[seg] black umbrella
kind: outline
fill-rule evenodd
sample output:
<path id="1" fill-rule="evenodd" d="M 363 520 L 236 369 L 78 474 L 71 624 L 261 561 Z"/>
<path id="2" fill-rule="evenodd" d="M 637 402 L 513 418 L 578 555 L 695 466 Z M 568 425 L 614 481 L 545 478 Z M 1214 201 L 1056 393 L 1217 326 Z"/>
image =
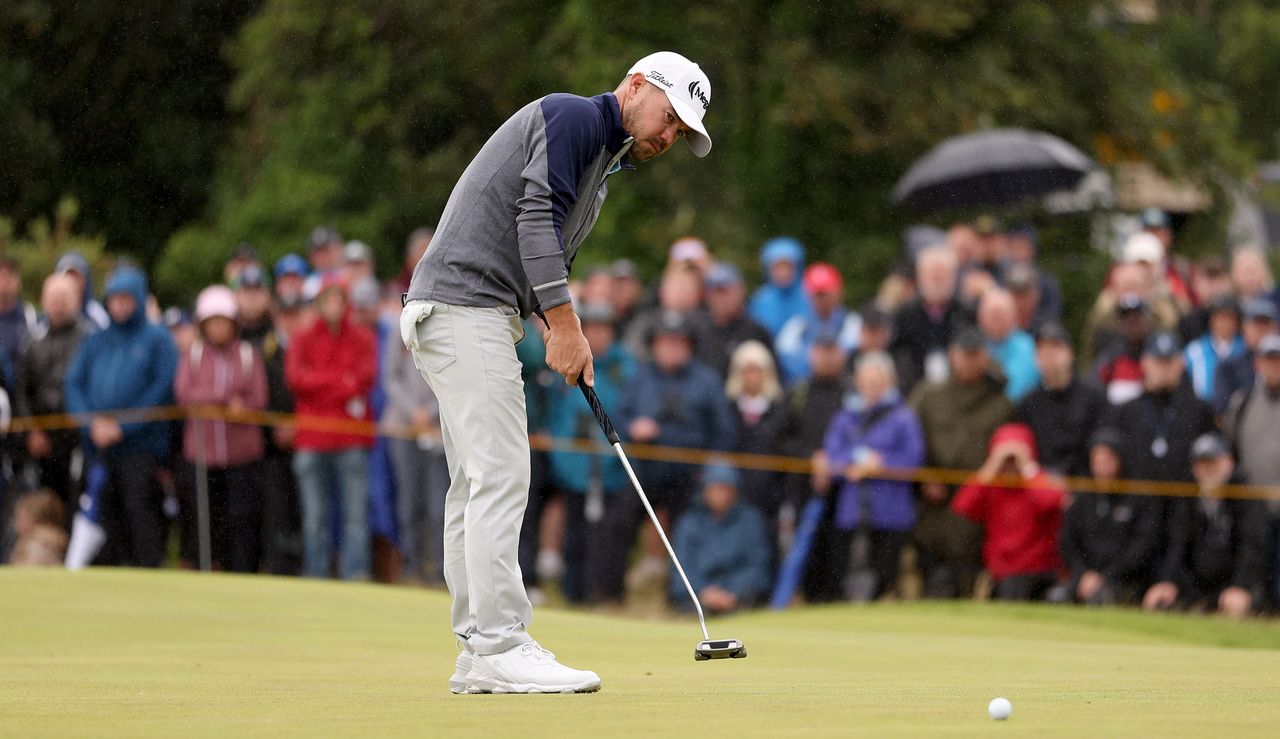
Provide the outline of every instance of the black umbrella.
<path id="1" fill-rule="evenodd" d="M 1030 197 L 1074 187 L 1085 174 L 1097 168 L 1095 163 L 1074 146 L 1053 135 L 1022 129 L 992 129 L 946 139 L 913 164 L 895 186 L 892 196 L 893 203 L 920 211 L 934 211 L 951 209 L 1008 205 Z"/>

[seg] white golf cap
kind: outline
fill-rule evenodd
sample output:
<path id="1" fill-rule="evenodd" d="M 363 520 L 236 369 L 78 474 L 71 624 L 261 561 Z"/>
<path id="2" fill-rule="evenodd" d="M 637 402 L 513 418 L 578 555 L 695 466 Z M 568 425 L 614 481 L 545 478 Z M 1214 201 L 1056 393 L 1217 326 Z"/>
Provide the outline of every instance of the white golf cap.
<path id="1" fill-rule="evenodd" d="M 640 71 L 648 81 L 664 91 L 679 118 L 691 130 L 687 136 L 690 148 L 697 157 L 705 157 L 710 151 L 712 143 L 702 121 L 711 99 L 711 86 L 708 78 L 698 65 L 678 53 L 667 51 L 661 51 L 649 55 L 636 62 L 628 72 L 628 76 Z"/>
<path id="2" fill-rule="evenodd" d="M 1126 242 L 1123 249 L 1123 260 L 1127 263 L 1147 262 L 1153 264 L 1158 264 L 1164 261 L 1164 249 L 1163 244 L 1158 237 L 1149 232 L 1140 231 L 1131 235 Z"/>

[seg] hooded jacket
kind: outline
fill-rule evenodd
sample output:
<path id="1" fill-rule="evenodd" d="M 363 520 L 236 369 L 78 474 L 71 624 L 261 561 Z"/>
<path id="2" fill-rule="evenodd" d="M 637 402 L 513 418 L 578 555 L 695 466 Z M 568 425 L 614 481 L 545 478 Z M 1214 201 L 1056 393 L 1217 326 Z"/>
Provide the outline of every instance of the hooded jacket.
<path id="1" fill-rule="evenodd" d="M 376 378 L 377 345 L 373 333 L 351 321 L 348 314 L 344 314 L 335 332 L 321 316 L 311 326 L 294 337 L 286 352 L 286 379 L 294 397 L 297 415 L 352 421 L 373 421 L 369 408 L 369 395 Z M 373 445 L 373 436 L 328 431 L 299 427 L 296 434 L 295 447 L 300 450 L 328 452 L 358 447 L 368 448 Z"/>
<path id="2" fill-rule="evenodd" d="M 177 351 L 167 331 L 161 326 L 147 322 L 145 314 L 147 291 L 146 277 L 138 270 L 128 266 L 117 268 L 109 278 L 104 295 L 107 299 L 118 293 L 129 293 L 137 303 L 134 312 L 123 322 L 114 321 L 104 330 L 87 337 L 81 342 L 68 370 L 64 384 L 67 412 L 87 414 L 124 409 L 143 409 L 171 405 L 173 401 L 173 384 L 178 363 Z M 168 431 L 162 422 L 132 422 L 122 424 L 123 440 L 105 450 L 98 450 L 89 437 L 87 428 L 83 431 L 87 447 L 109 457 L 140 451 L 162 456 L 168 452 Z"/>
<path id="3" fill-rule="evenodd" d="M 95 329 L 100 330 L 107 328 L 111 322 L 110 317 L 103 305 L 96 300 L 94 294 L 92 273 L 89 263 L 79 252 L 69 251 L 60 256 L 55 266 L 55 273 L 62 273 L 70 269 L 75 271 L 84 276 L 84 285 L 81 298 L 81 313 Z"/>
<path id="4" fill-rule="evenodd" d="M 263 410 L 267 404 L 267 384 L 265 367 L 259 354 L 246 340 L 233 340 L 220 347 L 197 340 L 181 359 L 175 383 L 175 393 L 178 403 L 196 405 L 204 404 L 224 406 L 237 399 L 247 410 Z M 190 462 L 201 461 L 216 469 L 241 466 L 260 459 L 263 455 L 264 439 L 260 429 L 253 425 L 192 418 L 186 421 L 184 432 L 184 455 Z"/>
<path id="5" fill-rule="evenodd" d="M 984 526 L 983 559 L 988 570 L 996 580 L 1015 575 L 1043 573 L 1061 568 L 1058 546 L 1062 517 L 1062 503 L 1065 492 L 1043 469 L 1023 481 L 1022 487 L 1011 487 L 981 482 L 974 477 L 958 491 L 952 502 L 952 511 Z M 1035 445 L 1030 429 L 1022 424 L 1005 424 L 991 436 L 991 449 L 1006 441 L 1017 440 L 1028 444 L 1034 459 Z"/>
<path id="6" fill-rule="evenodd" d="M 786 323 L 795 316 L 809 316 L 812 309 L 802 284 L 805 254 L 804 248 L 798 240 L 790 237 L 775 237 L 764 244 L 761 254 L 761 264 L 766 283 L 755 291 L 749 303 L 749 315 L 769 332 L 775 338 Z M 776 286 L 770 279 L 771 268 L 779 261 L 791 261 L 795 267 L 793 279 L 787 286 Z"/>

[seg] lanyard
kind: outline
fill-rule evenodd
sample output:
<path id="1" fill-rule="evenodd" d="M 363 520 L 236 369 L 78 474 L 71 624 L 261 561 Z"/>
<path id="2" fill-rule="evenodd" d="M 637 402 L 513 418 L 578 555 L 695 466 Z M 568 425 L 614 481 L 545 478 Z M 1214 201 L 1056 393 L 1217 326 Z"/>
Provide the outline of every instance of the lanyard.
<path id="1" fill-rule="evenodd" d="M 1155 437 L 1151 445 L 1151 452 L 1157 459 L 1162 459 L 1168 454 L 1169 448 L 1167 434 L 1176 414 L 1172 395 L 1163 411 L 1157 411 L 1154 402 L 1148 394 L 1144 399 L 1143 405 L 1150 425 L 1155 431 Z"/>

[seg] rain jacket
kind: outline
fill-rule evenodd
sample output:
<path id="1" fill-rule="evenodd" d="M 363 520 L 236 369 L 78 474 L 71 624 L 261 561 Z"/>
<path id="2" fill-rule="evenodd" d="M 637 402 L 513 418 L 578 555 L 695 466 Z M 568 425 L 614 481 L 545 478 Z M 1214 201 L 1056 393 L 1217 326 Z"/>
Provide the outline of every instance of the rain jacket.
<path id="1" fill-rule="evenodd" d="M 322 317 L 317 317 L 315 323 L 292 339 L 285 356 L 286 379 L 294 397 L 297 415 L 349 421 L 372 421 L 369 396 L 377 374 L 377 347 L 375 338 L 370 331 L 353 323 L 345 314 L 334 332 Z M 299 426 L 294 446 L 300 450 L 327 452 L 359 447 L 371 448 L 374 437 L 344 432 L 311 429 Z"/>
<path id="2" fill-rule="evenodd" d="M 914 527 L 916 518 L 913 484 L 905 481 L 878 480 L 852 481 L 843 479 L 843 470 L 857 459 L 862 449 L 880 453 L 885 467 L 896 469 L 914 469 L 923 464 L 925 456 L 925 440 L 919 421 L 910 408 L 895 393 L 868 410 L 855 401 L 839 412 L 832 421 L 826 435 L 824 449 L 838 486 L 834 523 L 839 529 L 848 530 L 864 525 L 864 510 L 869 528 L 877 530 L 908 531 Z"/>
<path id="3" fill-rule="evenodd" d="M 167 406 L 173 403 L 173 385 L 178 363 L 177 351 L 167 331 L 161 326 L 147 322 L 145 314 L 147 288 L 145 276 L 134 267 L 120 267 L 108 279 L 105 296 L 128 292 L 137 301 L 134 313 L 123 323 L 112 322 L 108 328 L 85 338 L 80 344 L 67 372 L 64 385 L 66 408 L 69 413 L 96 413 L 121 409 L 140 409 Z M 124 435 L 120 442 L 101 452 L 108 457 L 141 450 L 162 457 L 169 449 L 167 425 L 160 422 L 131 422 L 122 425 Z M 86 428 L 83 433 L 87 448 L 95 450 Z"/>
<path id="4" fill-rule="evenodd" d="M 714 584 L 734 594 L 742 605 L 749 605 L 768 590 L 770 583 L 768 544 L 763 519 L 759 511 L 746 502 L 738 501 L 719 519 L 699 499 L 680 517 L 675 527 L 674 548 L 695 592 Z M 684 586 L 674 570 L 669 579 L 670 593 L 677 603 L 687 604 Z"/>
<path id="5" fill-rule="evenodd" d="M 175 383 L 176 401 L 185 405 L 212 405 L 225 406 L 237 398 L 247 410 L 263 410 L 267 404 L 267 384 L 265 367 L 259 354 L 247 341 L 235 340 L 220 348 L 198 339 L 181 359 Z M 215 470 L 241 466 L 260 459 L 264 450 L 264 438 L 259 426 L 193 418 L 186 421 L 184 432 L 184 456 L 190 462 L 202 461 Z"/>
<path id="6" fill-rule="evenodd" d="M 761 263 L 766 283 L 755 291 L 749 303 L 749 315 L 775 338 L 788 321 L 795 316 L 808 316 L 812 309 L 802 285 L 805 255 L 804 248 L 798 240 L 790 237 L 776 237 L 766 242 L 761 253 Z M 769 278 L 770 271 L 775 262 L 789 260 L 795 265 L 794 278 L 790 284 L 780 287 L 773 284 Z"/>
<path id="7" fill-rule="evenodd" d="M 87 261 L 79 252 L 69 251 L 60 256 L 55 266 L 55 271 L 60 273 L 69 268 L 73 269 L 84 276 L 84 286 L 81 298 L 81 313 L 95 328 L 100 330 L 108 327 L 111 323 L 109 315 L 102 304 L 95 299 L 93 287 L 92 271 Z"/>
<path id="8" fill-rule="evenodd" d="M 1206 333 L 1188 344 L 1183 352 L 1187 370 L 1197 396 L 1211 404 L 1215 398 L 1215 383 L 1217 367 L 1221 362 L 1245 355 L 1246 350 L 1241 336 L 1237 335 L 1229 343 L 1224 354 L 1220 354 L 1211 335 Z"/>

